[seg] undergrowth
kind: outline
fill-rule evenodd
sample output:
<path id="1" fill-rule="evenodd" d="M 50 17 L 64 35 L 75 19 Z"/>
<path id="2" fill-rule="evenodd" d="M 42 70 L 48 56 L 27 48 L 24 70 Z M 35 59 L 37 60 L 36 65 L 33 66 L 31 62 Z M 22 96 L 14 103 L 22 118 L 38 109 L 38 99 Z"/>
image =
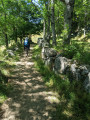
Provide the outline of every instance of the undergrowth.
<path id="1" fill-rule="evenodd" d="M 7 54 L 7 49 L 4 48 L 4 46 L 0 46 L 1 47 L 0 52 L 0 60 L 1 58 L 0 65 L 0 104 L 1 104 L 6 100 L 8 95 L 9 95 L 9 93 L 12 89 L 12 87 L 8 81 L 8 80 L 12 73 L 12 69 L 15 68 L 15 64 L 12 62 L 17 61 L 18 61 L 20 57 L 20 54 L 22 54 L 23 50 L 22 44 L 21 46 L 19 43 L 16 45 L 14 44 L 8 48 L 8 50 L 12 50 L 14 54 L 14 56 L 11 56 Z M 16 50 L 15 49 L 15 48 L 20 48 Z"/>
<path id="2" fill-rule="evenodd" d="M 48 67 L 44 66 L 44 64 L 41 58 L 40 53 L 41 52 L 40 48 L 37 47 L 39 46 L 36 46 L 33 52 L 33 58 L 35 62 L 35 66 L 39 72 L 40 72 L 45 83 L 52 91 L 56 91 L 60 95 L 59 100 L 60 98 L 60 102 L 57 106 L 56 104 L 56 112 L 54 117 L 53 115 L 53 120 L 55 117 L 55 120 L 89 120 L 90 118 L 90 110 L 89 112 L 90 104 L 90 95 L 84 90 L 82 82 L 78 81 L 73 81 L 71 84 L 70 82 L 67 77 L 68 76 L 60 75 L 53 74 L 55 73 L 51 71 L 50 70 Z"/>
<path id="3" fill-rule="evenodd" d="M 85 37 L 89 40 L 87 42 L 86 39 L 84 37 L 83 39 L 78 40 L 80 38 L 72 38 L 71 43 L 70 45 L 63 45 L 63 41 L 62 43 L 63 40 L 62 39 L 58 39 L 57 42 L 57 46 L 55 48 L 59 53 L 66 57 L 70 59 L 72 59 L 72 61 L 76 60 L 79 64 L 86 64 L 90 65 L 90 41 L 88 37 Z M 85 39 L 85 40 L 82 40 L 84 39 Z"/>

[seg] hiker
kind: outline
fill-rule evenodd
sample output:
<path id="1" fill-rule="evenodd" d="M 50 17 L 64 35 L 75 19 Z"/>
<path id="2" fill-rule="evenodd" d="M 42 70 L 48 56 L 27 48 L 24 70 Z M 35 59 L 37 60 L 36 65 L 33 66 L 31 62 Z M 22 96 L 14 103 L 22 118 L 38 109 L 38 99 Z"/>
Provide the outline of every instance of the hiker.
<path id="1" fill-rule="evenodd" d="M 26 56 L 28 56 L 28 50 L 30 50 L 30 42 L 28 37 L 26 37 L 24 41 L 24 50 L 26 50 Z"/>
<path id="2" fill-rule="evenodd" d="M 24 51 L 27 47 L 29 51 L 30 47 L 30 42 L 28 37 L 26 37 L 24 41 Z"/>

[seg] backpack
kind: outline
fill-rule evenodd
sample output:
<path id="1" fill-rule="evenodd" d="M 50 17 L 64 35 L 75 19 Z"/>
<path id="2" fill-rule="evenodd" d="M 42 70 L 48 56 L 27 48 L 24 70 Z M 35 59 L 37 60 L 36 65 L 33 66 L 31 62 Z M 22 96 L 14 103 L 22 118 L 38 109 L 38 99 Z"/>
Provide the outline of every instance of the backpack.
<path id="1" fill-rule="evenodd" d="M 29 44 L 29 43 L 28 39 L 25 39 L 24 44 L 24 46 L 28 46 Z"/>

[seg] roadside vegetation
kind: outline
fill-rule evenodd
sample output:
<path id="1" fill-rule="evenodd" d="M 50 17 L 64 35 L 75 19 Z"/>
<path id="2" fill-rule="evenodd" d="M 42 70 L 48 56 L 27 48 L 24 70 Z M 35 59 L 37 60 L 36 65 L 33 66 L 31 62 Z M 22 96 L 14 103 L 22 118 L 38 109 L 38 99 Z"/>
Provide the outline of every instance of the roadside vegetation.
<path id="1" fill-rule="evenodd" d="M 55 105 L 56 109 L 56 113 L 57 119 L 66 120 L 71 120 L 69 119 L 76 120 L 89 120 L 90 118 L 90 113 L 89 109 L 90 105 L 90 94 L 88 93 L 84 90 L 82 82 L 78 81 L 74 81 L 71 83 L 66 75 L 57 75 L 47 67 L 44 64 L 41 58 L 41 48 L 38 47 L 38 44 L 34 49 L 33 54 L 33 58 L 35 62 L 35 66 L 37 70 L 41 73 L 43 79 L 46 85 L 47 86 L 52 90 L 58 93 L 60 97 L 59 96 L 60 103 L 57 105 Z M 70 49 L 69 47 L 65 47 L 64 49 L 62 42 L 62 38 L 58 39 L 58 44 L 55 48 L 57 51 L 58 52 L 62 54 L 64 53 L 65 57 L 69 58 L 70 59 L 75 60 L 80 64 L 90 64 L 89 57 L 90 59 L 90 55 L 88 50 L 90 49 L 89 46 L 90 43 L 84 44 L 84 40 L 83 42 L 79 40 L 77 42 L 76 39 L 80 39 L 80 37 L 76 38 L 72 38 L 74 39 L 74 43 L 71 44 Z M 87 41 L 89 40 L 88 38 Z"/>
<path id="2" fill-rule="evenodd" d="M 63 45 L 63 41 L 61 36 L 61 38 L 57 40 L 57 46 L 55 47 L 54 48 L 59 52 L 57 53 L 64 54 L 62 55 L 68 58 L 73 60 L 72 61 L 76 60 L 78 63 L 79 64 L 83 64 L 90 65 L 90 36 L 88 33 L 88 36 L 87 34 L 85 38 L 82 34 L 81 36 L 77 36 L 71 39 L 71 43 L 70 46 L 66 45 Z"/>
<path id="3" fill-rule="evenodd" d="M 1 0 L 0 3 L 0 104 L 4 102 L 4 101 L 7 97 L 9 94 L 11 88 L 12 88 L 9 81 L 9 77 L 10 77 L 12 73 L 12 68 L 13 70 L 15 66 L 13 63 L 18 60 L 19 60 L 20 56 L 21 56 L 23 51 L 22 44 L 25 37 L 28 36 L 31 41 L 31 35 L 34 34 L 39 34 L 42 28 L 41 17 L 40 11 L 38 6 L 35 7 L 35 3 L 29 0 L 25 1 L 19 0 L 20 1 L 16 0 L 15 1 L 11 0 Z M 16 51 L 15 48 L 18 48 Z M 9 52 L 7 52 L 8 50 Z M 8 53 L 10 52 L 10 54 Z"/>
<path id="4" fill-rule="evenodd" d="M 12 73 L 12 71 L 15 67 L 15 66 L 14 62 L 19 60 L 20 59 L 20 55 L 23 51 L 23 49 L 22 45 L 18 44 L 17 45 L 13 44 L 12 46 L 9 46 L 8 50 L 12 50 L 14 55 L 15 56 L 12 56 L 8 55 L 7 50 L 4 46 L 5 45 L 1 45 L 0 48 L 0 104 L 2 104 L 7 98 L 12 88 L 11 83 L 10 84 L 9 79 Z M 15 51 L 14 49 L 16 48 L 20 48 L 19 49 Z"/>

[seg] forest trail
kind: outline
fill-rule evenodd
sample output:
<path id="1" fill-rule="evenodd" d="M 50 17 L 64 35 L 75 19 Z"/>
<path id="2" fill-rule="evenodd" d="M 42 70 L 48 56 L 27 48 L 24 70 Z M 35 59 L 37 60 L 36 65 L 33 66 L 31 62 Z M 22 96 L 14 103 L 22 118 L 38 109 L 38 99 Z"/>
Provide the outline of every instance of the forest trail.
<path id="1" fill-rule="evenodd" d="M 25 53 L 24 53 L 21 58 L 20 61 L 16 62 L 16 67 L 13 71 L 13 74 L 11 78 L 10 77 L 10 81 L 12 81 L 13 85 L 13 89 L 9 96 L 9 97 L 4 103 L 2 106 L 2 110 L 5 111 L 1 119 L 0 117 L 0 120 L 57 120 L 54 115 L 56 110 L 55 107 L 55 105 L 59 102 L 57 94 L 49 90 L 45 85 L 39 72 L 37 72 L 34 66 L 34 63 L 32 59 L 32 51 L 33 47 L 32 46 L 28 56 L 27 58 Z M 53 114 L 54 118 L 52 116 Z"/>

